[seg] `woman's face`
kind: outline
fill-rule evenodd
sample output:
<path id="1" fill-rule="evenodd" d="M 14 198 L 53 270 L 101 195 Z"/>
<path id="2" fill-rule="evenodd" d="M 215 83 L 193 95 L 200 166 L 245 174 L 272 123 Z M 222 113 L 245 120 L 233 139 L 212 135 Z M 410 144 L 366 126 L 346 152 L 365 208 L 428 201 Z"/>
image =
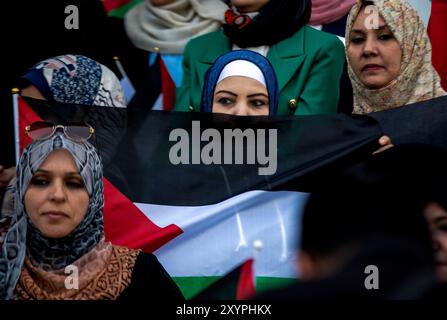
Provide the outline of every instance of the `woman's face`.
<path id="1" fill-rule="evenodd" d="M 259 11 L 263 6 L 267 4 L 270 0 L 231 0 L 231 4 L 241 13 L 247 13 Z"/>
<path id="2" fill-rule="evenodd" d="M 218 83 L 215 89 L 213 100 L 213 113 L 220 113 L 244 116 L 254 116 L 269 115 L 269 99 L 267 89 L 262 83 L 252 78 L 240 76 L 231 76 L 224 79 Z"/>
<path id="3" fill-rule="evenodd" d="M 379 18 L 379 29 L 374 29 L 366 25 L 371 22 L 371 18 L 365 11 L 366 7 L 361 9 L 357 18 L 349 35 L 348 34 L 350 43 L 347 52 L 350 63 L 354 72 L 364 86 L 370 89 L 378 89 L 384 87 L 397 77 L 400 73 L 402 57 L 402 51 L 398 41 L 384 21 L 382 17 Z"/>
<path id="4" fill-rule="evenodd" d="M 89 196 L 82 177 L 79 172 L 74 159 L 68 151 L 63 149 L 59 149 L 52 152 L 41 165 L 32 178 L 25 194 L 25 209 L 33 225 L 40 230 L 43 235 L 52 238 L 60 238 L 69 235 L 80 223 L 86 214 L 89 204 Z"/>
<path id="5" fill-rule="evenodd" d="M 432 202 L 427 205 L 424 212 L 427 220 L 428 220 L 434 246 L 438 277 L 443 281 L 447 281 L 447 211 L 437 204 Z"/>

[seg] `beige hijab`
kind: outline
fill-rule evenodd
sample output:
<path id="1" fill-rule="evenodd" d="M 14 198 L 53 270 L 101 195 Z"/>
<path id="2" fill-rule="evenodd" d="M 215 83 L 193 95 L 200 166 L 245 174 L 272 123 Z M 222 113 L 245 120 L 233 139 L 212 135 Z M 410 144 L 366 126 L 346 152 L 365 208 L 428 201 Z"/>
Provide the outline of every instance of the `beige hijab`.
<path id="1" fill-rule="evenodd" d="M 404 0 L 373 0 L 380 14 L 389 27 L 400 44 L 402 51 L 401 74 L 385 87 L 378 89 L 368 89 L 362 84 L 354 73 L 348 59 L 348 72 L 353 86 L 354 100 L 354 114 L 362 114 L 389 109 L 446 95 L 447 93 L 442 89 L 439 76 L 433 67 L 431 58 L 432 52 L 430 41 L 422 21 L 417 12 Z M 346 49 L 351 44 L 349 35 L 364 0 L 358 0 L 356 5 L 352 8 L 348 18 L 346 30 Z"/>
<path id="2" fill-rule="evenodd" d="M 224 14 L 228 7 L 220 0 L 176 0 L 171 3 L 162 6 L 156 7 L 152 5 L 150 0 L 146 0 L 132 9 L 125 15 L 125 26 L 127 34 L 135 46 L 146 51 L 152 51 L 169 54 L 182 54 L 186 44 L 191 38 L 217 30 L 224 21 Z"/>

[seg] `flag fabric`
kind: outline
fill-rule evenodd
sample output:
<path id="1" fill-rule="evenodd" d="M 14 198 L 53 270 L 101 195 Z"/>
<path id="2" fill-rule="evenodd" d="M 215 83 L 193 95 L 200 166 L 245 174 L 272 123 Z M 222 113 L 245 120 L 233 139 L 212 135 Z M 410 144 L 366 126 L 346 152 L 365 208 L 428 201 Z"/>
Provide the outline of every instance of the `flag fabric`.
<path id="1" fill-rule="evenodd" d="M 104 216 L 106 237 L 113 243 L 154 252 L 187 297 L 191 298 L 245 262 L 250 261 L 252 265 L 238 270 L 245 275 L 244 280 L 255 276 L 256 282 L 240 281 L 243 285 L 236 297 L 245 298 L 256 288 L 256 292 L 294 281 L 297 276 L 295 252 L 298 244 L 301 213 L 311 188 L 323 182 L 308 177 L 335 165 L 362 160 L 378 148 L 377 141 L 385 131 L 402 143 L 417 140 L 446 148 L 447 97 L 434 100 L 369 116 L 330 115 L 276 118 L 254 117 L 241 117 L 196 113 L 183 113 L 58 104 L 52 105 L 31 99 L 19 100 L 19 115 L 24 118 L 30 110 L 43 119 L 66 123 L 72 121 L 88 121 L 96 130 L 98 148 L 104 163 L 105 175 L 105 205 Z M 260 141 L 262 132 L 269 137 L 264 150 L 276 155 L 276 170 L 269 175 L 259 175 L 260 169 L 268 169 L 273 163 L 259 162 L 269 154 L 255 150 L 255 164 L 235 164 L 235 145 L 226 149 L 225 133 L 237 131 L 255 133 L 256 142 Z M 216 163 L 206 164 L 206 148 L 210 148 L 211 139 L 204 137 L 205 133 L 211 134 L 222 143 L 222 160 L 231 150 L 233 163 Z M 180 140 L 171 139 L 174 131 L 188 137 L 189 155 L 182 159 L 191 164 L 174 164 L 180 151 L 172 152 Z M 247 143 L 244 149 L 246 163 L 249 156 L 248 151 L 260 145 Z M 274 141 L 269 130 L 276 130 L 276 146 L 270 147 Z"/>
<path id="2" fill-rule="evenodd" d="M 123 18 L 127 12 L 128 11 L 134 6 L 140 3 L 145 0 L 102 0 L 106 13 L 110 16 L 119 17 L 119 18 Z"/>
<path id="3" fill-rule="evenodd" d="M 253 269 L 253 259 L 249 259 L 244 262 L 202 291 L 192 299 L 197 300 L 247 300 L 255 296 L 256 292 L 255 289 Z"/>

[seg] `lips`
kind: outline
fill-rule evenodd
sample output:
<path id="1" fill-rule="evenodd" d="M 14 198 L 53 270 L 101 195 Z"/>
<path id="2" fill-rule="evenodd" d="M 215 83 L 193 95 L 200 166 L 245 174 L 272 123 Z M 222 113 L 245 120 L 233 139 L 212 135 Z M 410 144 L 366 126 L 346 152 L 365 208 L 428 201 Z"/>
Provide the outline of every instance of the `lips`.
<path id="1" fill-rule="evenodd" d="M 48 212 L 44 212 L 43 215 L 53 219 L 57 219 L 67 217 L 69 216 L 65 213 L 61 211 L 46 211 Z"/>
<path id="2" fill-rule="evenodd" d="M 374 64 L 369 64 L 365 65 L 362 69 L 362 72 L 367 71 L 365 72 L 372 71 L 377 71 L 383 69 L 384 67 L 380 65 Z"/>

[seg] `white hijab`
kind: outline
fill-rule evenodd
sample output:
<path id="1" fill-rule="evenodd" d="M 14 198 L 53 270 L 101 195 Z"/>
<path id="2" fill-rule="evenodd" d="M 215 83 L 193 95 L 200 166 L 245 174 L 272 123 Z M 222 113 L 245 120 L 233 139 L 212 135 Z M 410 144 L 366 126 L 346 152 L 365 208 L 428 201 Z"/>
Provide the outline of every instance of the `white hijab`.
<path id="1" fill-rule="evenodd" d="M 144 2 L 136 6 L 127 13 L 125 17 L 125 26 L 127 34 L 135 46 L 143 50 L 171 54 L 182 54 L 186 44 L 191 38 L 217 30 L 224 21 L 224 14 L 228 7 L 225 3 L 220 0 L 175 0 L 169 4 L 157 7 L 153 6 L 150 0 L 145 0 Z"/>

